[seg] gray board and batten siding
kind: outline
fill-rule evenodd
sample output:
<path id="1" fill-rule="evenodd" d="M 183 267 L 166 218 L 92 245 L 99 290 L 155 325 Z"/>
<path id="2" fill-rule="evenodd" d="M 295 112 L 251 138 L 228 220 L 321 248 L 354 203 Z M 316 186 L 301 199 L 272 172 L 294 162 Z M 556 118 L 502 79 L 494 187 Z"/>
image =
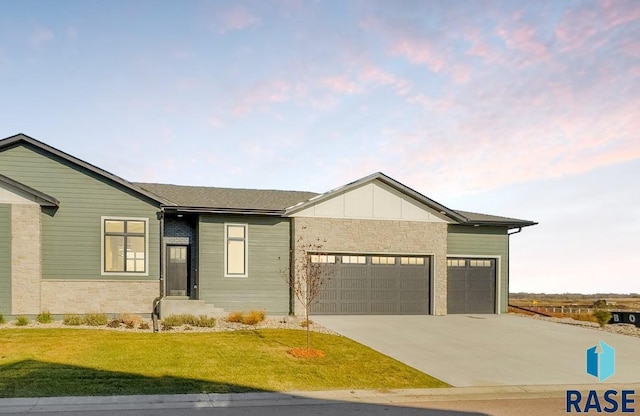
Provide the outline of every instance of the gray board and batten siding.
<path id="1" fill-rule="evenodd" d="M 42 279 L 70 280 L 157 280 L 159 275 L 159 225 L 157 217 L 158 206 L 152 200 L 146 201 L 131 190 L 69 161 L 28 143 L 21 142 L 0 151 L 0 164 L 4 175 L 56 198 L 61 201 L 58 210 L 42 210 Z M 101 220 L 103 216 L 144 218 L 148 220 L 148 229 L 149 265 L 147 273 L 133 276 L 101 275 Z"/>
<path id="2" fill-rule="evenodd" d="M 7 204 L 0 204 L 0 314 L 7 315 L 11 314 L 11 293 L 12 265 L 11 255 L 12 251 L 11 246 L 11 205 Z"/>
<path id="3" fill-rule="evenodd" d="M 289 265 L 290 235 L 290 219 L 271 216 L 244 216 L 200 215 L 198 229 L 199 262 L 198 287 L 199 299 L 230 311 L 264 309 L 270 314 L 287 315 L 290 308 L 289 289 L 286 276 Z M 225 224 L 247 224 L 248 264 L 247 277 L 225 277 L 224 264 Z"/>
<path id="4" fill-rule="evenodd" d="M 504 313 L 507 311 L 508 295 L 508 274 L 509 266 L 508 262 L 509 248 L 509 239 L 507 227 L 495 227 L 487 226 L 477 227 L 457 225 L 449 225 L 447 239 L 447 254 L 449 258 L 456 259 L 471 258 L 496 259 L 495 266 L 498 277 L 496 283 L 496 290 L 499 297 L 499 304 L 496 312 Z"/>

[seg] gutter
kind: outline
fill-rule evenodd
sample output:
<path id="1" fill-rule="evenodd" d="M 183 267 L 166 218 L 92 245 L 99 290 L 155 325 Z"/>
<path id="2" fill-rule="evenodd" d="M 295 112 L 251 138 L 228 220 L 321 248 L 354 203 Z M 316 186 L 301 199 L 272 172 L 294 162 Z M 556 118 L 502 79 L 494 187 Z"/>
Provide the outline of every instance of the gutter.
<path id="1" fill-rule="evenodd" d="M 167 212 L 169 211 L 174 212 L 216 214 L 227 214 L 250 215 L 275 216 L 283 216 L 285 210 L 258 209 L 238 208 L 214 208 L 194 207 L 166 206 L 161 209 Z"/>

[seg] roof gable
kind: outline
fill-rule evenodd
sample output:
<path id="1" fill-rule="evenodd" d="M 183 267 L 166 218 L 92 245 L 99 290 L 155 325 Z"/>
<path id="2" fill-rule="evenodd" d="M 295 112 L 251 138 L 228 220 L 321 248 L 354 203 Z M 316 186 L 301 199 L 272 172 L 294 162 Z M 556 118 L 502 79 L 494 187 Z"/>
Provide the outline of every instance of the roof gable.
<path id="1" fill-rule="evenodd" d="M 18 134 L 13 136 L 0 140 L 0 152 L 8 148 L 21 145 L 26 145 L 36 149 L 54 157 L 61 159 L 77 167 L 93 173 L 116 185 L 124 187 L 140 196 L 147 198 L 160 204 L 173 205 L 172 203 L 125 180 L 100 168 L 57 149 L 26 135 L 22 134 Z"/>
<path id="2" fill-rule="evenodd" d="M 376 173 L 313 198 L 305 202 L 287 209 L 286 214 L 290 216 L 311 216 L 345 218 L 365 218 L 439 222 L 458 222 L 466 220 L 463 216 L 429 198 L 381 173 Z"/>
<path id="3" fill-rule="evenodd" d="M 36 203 L 44 207 L 58 207 L 60 203 L 57 199 L 28 186 L 14 180 L 4 175 L 0 174 L 0 203 Z"/>

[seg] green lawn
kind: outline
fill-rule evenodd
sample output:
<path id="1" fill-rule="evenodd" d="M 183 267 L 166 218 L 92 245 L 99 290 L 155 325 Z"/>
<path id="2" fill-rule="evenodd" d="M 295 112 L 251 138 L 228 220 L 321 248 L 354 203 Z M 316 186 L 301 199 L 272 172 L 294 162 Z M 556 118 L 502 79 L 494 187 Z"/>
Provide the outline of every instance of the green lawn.
<path id="1" fill-rule="evenodd" d="M 442 387 L 446 384 L 346 338 L 312 333 L 312 346 L 325 351 L 326 357 L 317 359 L 297 359 L 286 353 L 288 348 L 305 346 L 305 331 L 283 330 L 269 330 L 214 333 L 131 333 L 101 330 L 63 329 L 0 329 L 0 397 L 20 397 L 85 395 L 196 393 L 341 389 L 377 389 Z"/>

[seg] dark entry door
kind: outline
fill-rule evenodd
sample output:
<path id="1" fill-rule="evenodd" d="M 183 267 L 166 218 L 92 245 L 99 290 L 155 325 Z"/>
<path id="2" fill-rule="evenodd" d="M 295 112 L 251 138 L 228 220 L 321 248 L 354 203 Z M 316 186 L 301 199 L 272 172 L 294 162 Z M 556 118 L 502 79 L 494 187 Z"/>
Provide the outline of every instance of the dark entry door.
<path id="1" fill-rule="evenodd" d="M 185 245 L 172 245 L 167 247 L 167 295 L 172 296 L 189 296 L 188 285 L 189 255 L 189 247 Z"/>

